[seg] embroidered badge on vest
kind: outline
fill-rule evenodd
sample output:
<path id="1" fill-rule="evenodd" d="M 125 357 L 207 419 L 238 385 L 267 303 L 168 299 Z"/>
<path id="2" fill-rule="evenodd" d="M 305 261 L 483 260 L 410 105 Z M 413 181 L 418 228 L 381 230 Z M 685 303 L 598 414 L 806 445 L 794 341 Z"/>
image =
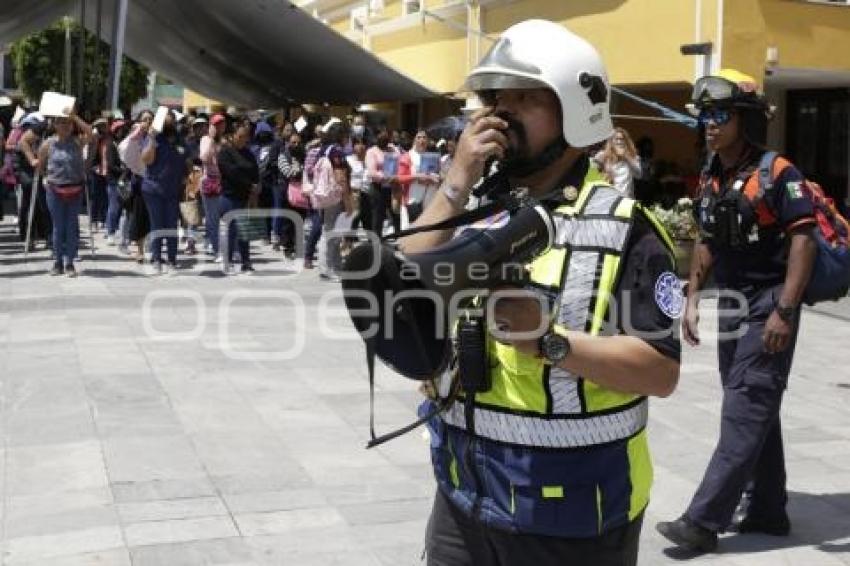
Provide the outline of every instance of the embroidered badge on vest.
<path id="1" fill-rule="evenodd" d="M 656 281 L 654 295 L 656 303 L 663 313 L 671 319 L 677 319 L 681 316 L 684 309 L 684 295 L 681 282 L 677 276 L 671 272 L 663 272 Z"/>

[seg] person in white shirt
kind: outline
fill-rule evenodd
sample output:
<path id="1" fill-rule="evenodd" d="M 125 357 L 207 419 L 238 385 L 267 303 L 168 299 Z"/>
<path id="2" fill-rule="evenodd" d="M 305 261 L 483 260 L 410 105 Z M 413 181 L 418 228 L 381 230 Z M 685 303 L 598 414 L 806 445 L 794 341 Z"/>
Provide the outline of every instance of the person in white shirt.
<path id="1" fill-rule="evenodd" d="M 437 191 L 440 181 L 440 173 L 427 173 L 422 170 L 422 155 L 428 151 L 429 138 L 425 130 L 419 130 L 415 136 L 413 146 L 408 153 L 410 161 L 410 172 L 412 180 L 407 189 L 404 209 L 405 213 L 402 218 L 402 229 L 415 221 L 421 213 L 428 205 Z"/>
<path id="2" fill-rule="evenodd" d="M 604 149 L 596 154 L 593 158 L 599 168 L 606 176 L 608 181 L 617 189 L 628 197 L 634 197 L 634 179 L 640 176 L 641 172 L 640 158 L 639 158 L 633 142 L 625 128 L 616 127 L 612 136 L 607 141 Z"/>
<path id="3" fill-rule="evenodd" d="M 142 160 L 141 155 L 148 142 L 148 136 L 154 117 L 153 111 L 143 110 L 139 115 L 129 135 L 122 140 L 118 147 L 119 156 L 124 165 L 132 172 L 130 201 L 127 205 L 128 211 L 128 219 L 125 223 L 121 237 L 122 248 L 126 250 L 131 242 L 135 242 L 137 246 L 137 251 L 132 257 L 136 262 L 144 263 L 144 252 L 146 239 L 150 230 L 150 220 L 148 211 L 141 193 L 141 183 L 146 171 L 146 167 Z"/>

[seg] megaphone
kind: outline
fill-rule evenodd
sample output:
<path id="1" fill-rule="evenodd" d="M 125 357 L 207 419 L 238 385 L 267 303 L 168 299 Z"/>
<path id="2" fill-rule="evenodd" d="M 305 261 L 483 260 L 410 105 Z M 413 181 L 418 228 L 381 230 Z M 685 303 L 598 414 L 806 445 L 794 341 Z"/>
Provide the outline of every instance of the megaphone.
<path id="1" fill-rule="evenodd" d="M 540 204 L 529 203 L 468 227 L 447 243 L 425 252 L 404 254 L 389 243 L 378 248 L 372 243 L 364 243 L 352 250 L 345 264 L 345 271 L 365 271 L 379 263 L 376 276 L 366 279 L 342 278 L 344 296 L 353 324 L 367 343 L 371 340 L 376 356 L 401 375 L 416 380 L 432 379 L 445 370 L 451 359 L 450 325 L 464 302 L 491 289 L 504 285 L 523 286 L 526 279 L 524 265 L 551 247 L 555 239 L 555 225 L 549 212 Z"/>

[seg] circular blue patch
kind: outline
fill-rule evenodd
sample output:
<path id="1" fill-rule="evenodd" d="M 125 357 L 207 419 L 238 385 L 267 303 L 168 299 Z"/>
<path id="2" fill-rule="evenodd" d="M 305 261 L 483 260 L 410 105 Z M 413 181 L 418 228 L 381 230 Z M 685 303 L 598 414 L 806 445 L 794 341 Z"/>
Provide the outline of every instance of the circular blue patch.
<path id="1" fill-rule="evenodd" d="M 671 319 L 676 319 L 680 317 L 684 309 L 685 300 L 681 280 L 673 273 L 668 271 L 661 274 L 658 278 L 655 285 L 654 296 L 656 303 L 662 312 Z"/>

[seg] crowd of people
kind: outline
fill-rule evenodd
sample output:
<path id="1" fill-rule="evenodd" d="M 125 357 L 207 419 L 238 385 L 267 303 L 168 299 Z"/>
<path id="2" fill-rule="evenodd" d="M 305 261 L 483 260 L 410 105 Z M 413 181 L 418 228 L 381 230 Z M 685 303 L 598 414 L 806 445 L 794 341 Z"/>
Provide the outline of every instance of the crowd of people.
<path id="1" fill-rule="evenodd" d="M 212 115 L 168 113 L 159 132 L 154 126 L 154 112 L 145 109 L 132 120 L 101 118 L 89 124 L 74 114 L 49 119 L 34 111 L 13 122 L 0 145 L 4 148 L 0 180 L 2 195 L 15 191 L 18 235 L 30 251 L 42 241 L 54 259 L 50 274 L 76 277 L 75 261 L 79 256 L 81 211 L 88 215 L 92 235 L 133 261 L 147 265 L 152 276 L 180 269 L 179 255 L 206 254 L 210 262 L 221 263 L 227 272 L 253 273 L 250 242 L 255 240 L 294 261 L 297 252 L 295 218 L 304 220 L 304 268 L 319 268 L 321 279 L 335 281 L 351 239 L 333 236 L 362 228 L 380 234 L 410 226 L 434 196 L 452 156 L 456 139 L 432 140 L 424 129 L 413 134 L 380 128 L 368 129 L 363 115 L 344 120 L 333 118 L 312 128 L 286 121 L 254 120 L 220 113 Z M 239 215 L 242 210 L 262 211 Z"/>

